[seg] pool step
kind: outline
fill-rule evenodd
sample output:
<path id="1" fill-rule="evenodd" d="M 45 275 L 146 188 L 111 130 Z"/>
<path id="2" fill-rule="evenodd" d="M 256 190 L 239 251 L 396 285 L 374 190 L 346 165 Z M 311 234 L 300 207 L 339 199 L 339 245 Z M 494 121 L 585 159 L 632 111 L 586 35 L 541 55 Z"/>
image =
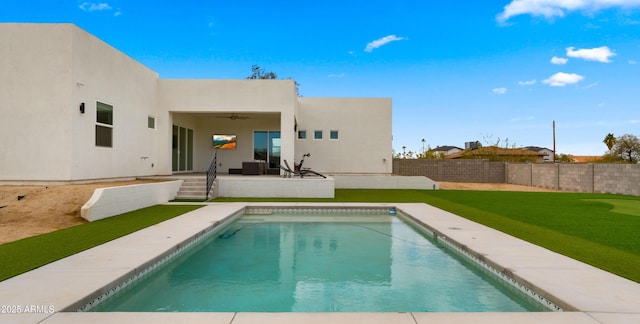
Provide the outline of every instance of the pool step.
<path id="1" fill-rule="evenodd" d="M 204 199 L 206 192 L 206 178 L 187 178 L 183 179 L 183 183 L 181 187 L 176 196 L 176 199 Z M 209 194 L 209 198 L 211 198 L 213 193 L 213 187 Z M 215 182 L 212 186 L 215 187 Z"/>

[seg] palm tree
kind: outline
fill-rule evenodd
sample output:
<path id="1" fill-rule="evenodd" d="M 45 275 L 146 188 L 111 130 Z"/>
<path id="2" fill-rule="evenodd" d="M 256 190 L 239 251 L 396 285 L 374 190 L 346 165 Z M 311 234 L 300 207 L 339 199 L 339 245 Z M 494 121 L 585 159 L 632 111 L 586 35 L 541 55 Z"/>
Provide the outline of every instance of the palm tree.
<path id="1" fill-rule="evenodd" d="M 403 152 L 403 158 L 406 158 L 406 152 L 405 149 L 406 151 L 406 146 L 402 146 Z"/>
<path id="2" fill-rule="evenodd" d="M 427 156 L 425 154 L 425 146 L 426 140 L 424 138 L 421 140 L 422 144 L 422 153 L 423 157 Z"/>
<path id="3" fill-rule="evenodd" d="M 609 151 L 611 151 L 616 142 L 616 138 L 615 137 L 612 133 L 608 133 L 606 137 L 604 138 L 603 143 L 607 146 Z"/>

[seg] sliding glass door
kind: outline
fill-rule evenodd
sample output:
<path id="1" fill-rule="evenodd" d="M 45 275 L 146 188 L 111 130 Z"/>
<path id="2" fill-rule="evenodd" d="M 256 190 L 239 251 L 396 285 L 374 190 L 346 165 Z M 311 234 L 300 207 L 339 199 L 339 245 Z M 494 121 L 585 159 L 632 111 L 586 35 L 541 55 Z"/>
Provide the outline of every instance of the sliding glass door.
<path id="1" fill-rule="evenodd" d="M 280 156 L 281 148 L 280 131 L 254 131 L 254 160 L 260 160 L 267 161 L 269 168 L 278 168 L 280 164 Z"/>
<path id="2" fill-rule="evenodd" d="M 172 171 L 193 171 L 193 140 L 194 134 L 192 129 L 181 127 L 173 124 L 172 139 Z"/>

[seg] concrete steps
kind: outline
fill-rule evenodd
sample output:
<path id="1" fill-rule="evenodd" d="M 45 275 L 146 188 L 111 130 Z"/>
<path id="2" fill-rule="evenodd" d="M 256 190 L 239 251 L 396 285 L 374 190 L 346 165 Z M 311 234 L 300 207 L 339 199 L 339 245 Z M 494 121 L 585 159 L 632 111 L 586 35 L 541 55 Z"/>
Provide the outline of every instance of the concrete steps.
<path id="1" fill-rule="evenodd" d="M 181 187 L 176 196 L 176 199 L 204 199 L 206 194 L 206 178 L 183 178 L 183 183 Z M 208 196 L 211 197 L 213 192 L 213 187 Z M 213 186 L 215 188 L 215 182 Z"/>

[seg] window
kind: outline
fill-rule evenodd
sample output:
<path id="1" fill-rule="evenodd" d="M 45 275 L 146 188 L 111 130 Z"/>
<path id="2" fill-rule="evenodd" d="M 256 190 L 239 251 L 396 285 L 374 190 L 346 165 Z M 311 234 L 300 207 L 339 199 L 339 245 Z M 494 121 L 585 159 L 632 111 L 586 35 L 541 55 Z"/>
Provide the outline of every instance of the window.
<path id="1" fill-rule="evenodd" d="M 97 103 L 97 122 L 103 124 L 109 125 L 113 125 L 113 106 L 104 103 L 98 102 Z"/>
<path id="2" fill-rule="evenodd" d="M 307 135 L 305 130 L 302 130 L 298 131 L 298 139 L 306 139 Z"/>
<path id="3" fill-rule="evenodd" d="M 339 134 L 337 130 L 334 130 L 330 131 L 330 139 L 333 140 L 337 140 L 339 138 Z"/>
<path id="4" fill-rule="evenodd" d="M 113 147 L 113 106 L 104 103 L 98 102 L 96 104 L 96 116 L 95 143 L 96 146 L 107 147 Z"/>
<path id="5" fill-rule="evenodd" d="M 321 130 L 317 130 L 315 131 L 314 132 L 314 139 L 322 139 L 323 137 L 323 131 Z"/>
<path id="6" fill-rule="evenodd" d="M 148 128 L 151 129 L 155 129 L 155 117 L 151 116 L 148 116 Z"/>

